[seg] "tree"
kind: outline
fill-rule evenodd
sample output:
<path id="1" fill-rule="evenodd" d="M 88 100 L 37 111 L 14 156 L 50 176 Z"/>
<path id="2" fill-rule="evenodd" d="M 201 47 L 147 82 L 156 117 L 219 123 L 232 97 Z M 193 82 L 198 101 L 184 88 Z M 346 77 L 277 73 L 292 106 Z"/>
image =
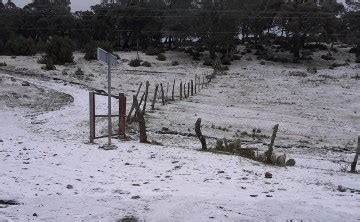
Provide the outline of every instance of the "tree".
<path id="1" fill-rule="evenodd" d="M 25 38 L 22 36 L 16 36 L 14 33 L 13 35 L 7 42 L 5 46 L 5 50 L 6 54 L 11 55 L 15 55 L 20 56 L 18 55 L 25 56 L 33 55 L 36 53 L 36 49 L 34 40 L 30 38 Z"/>
<path id="2" fill-rule="evenodd" d="M 74 49 L 73 42 L 67 37 L 64 38 L 56 36 L 51 39 L 51 40 L 47 48 L 45 57 L 47 61 L 51 60 L 55 65 L 62 65 L 66 63 L 72 63 L 74 62 L 73 51 Z"/>
<path id="3" fill-rule="evenodd" d="M 360 63 L 360 23 L 359 25 L 360 17 L 360 11 L 352 11 L 345 14 L 343 20 L 344 18 L 344 22 L 345 30 L 347 34 L 347 40 L 355 45 L 356 45 L 356 60 L 354 60 L 358 63 Z"/>

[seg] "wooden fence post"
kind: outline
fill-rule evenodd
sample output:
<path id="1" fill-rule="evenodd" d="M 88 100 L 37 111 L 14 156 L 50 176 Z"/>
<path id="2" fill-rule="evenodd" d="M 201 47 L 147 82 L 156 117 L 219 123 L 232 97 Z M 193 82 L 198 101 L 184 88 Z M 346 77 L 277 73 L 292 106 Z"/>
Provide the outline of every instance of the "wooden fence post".
<path id="1" fill-rule="evenodd" d="M 95 96 L 94 92 L 89 92 L 89 100 L 90 120 L 90 143 L 94 143 L 95 137 Z"/>
<path id="2" fill-rule="evenodd" d="M 126 114 L 126 98 L 124 93 L 120 93 L 119 96 L 119 136 L 124 136 L 125 139 L 126 137 L 126 118 L 125 120 Z"/>
<path id="3" fill-rule="evenodd" d="M 146 127 L 145 123 L 144 114 L 140 109 L 140 107 L 135 96 L 133 96 L 133 103 L 135 107 L 135 111 L 138 118 L 139 127 L 140 135 L 140 143 L 148 143 L 147 138 Z"/>
<path id="4" fill-rule="evenodd" d="M 188 86 L 187 91 L 187 98 L 189 98 L 190 94 L 190 82 L 188 82 L 188 84 L 187 88 Z"/>
<path id="5" fill-rule="evenodd" d="M 161 82 L 160 84 L 161 90 L 162 104 L 165 105 L 165 101 L 164 94 L 163 84 Z"/>
<path id="6" fill-rule="evenodd" d="M 155 106 L 157 95 L 158 90 L 159 86 L 159 84 L 156 84 L 155 88 L 154 97 L 152 103 L 152 110 L 155 110 Z"/>
<path id="7" fill-rule="evenodd" d="M 127 119 L 128 123 L 131 119 L 132 113 L 134 110 L 135 108 L 133 103 L 131 107 L 131 108 L 127 117 Z M 143 83 L 141 82 L 137 91 L 136 96 L 135 94 L 136 99 L 137 99 L 141 89 Z"/>
<path id="8" fill-rule="evenodd" d="M 191 96 L 194 96 L 194 83 L 192 79 L 191 82 Z"/>
<path id="9" fill-rule="evenodd" d="M 194 90 L 194 94 L 197 94 L 197 75 L 195 75 L 195 79 Z"/>
<path id="10" fill-rule="evenodd" d="M 278 124 L 274 126 L 272 135 L 270 145 L 269 143 L 269 147 L 267 153 L 267 162 L 270 163 L 271 163 L 271 160 L 273 149 L 274 144 L 277 133 L 278 132 L 279 124 Z"/>
<path id="11" fill-rule="evenodd" d="M 144 104 L 142 112 L 145 114 L 147 102 L 148 96 L 148 92 L 150 84 L 149 81 L 146 81 L 146 85 L 145 94 Z"/>
<path id="12" fill-rule="evenodd" d="M 182 80 L 180 83 L 180 100 L 182 100 L 182 91 L 183 93 L 182 84 Z"/>
<path id="13" fill-rule="evenodd" d="M 174 78 L 174 80 L 172 90 L 172 101 L 174 101 L 175 100 L 174 95 L 175 91 L 174 93 L 175 88 L 175 84 L 176 82 Z"/>
<path id="14" fill-rule="evenodd" d="M 358 140 L 357 149 L 354 160 L 351 166 L 351 172 L 354 173 L 356 172 L 356 168 L 359 154 L 360 154 L 360 137 L 359 135 Z"/>
<path id="15" fill-rule="evenodd" d="M 188 98 L 186 96 L 186 84 L 185 82 L 183 87 L 184 93 L 184 99 Z"/>

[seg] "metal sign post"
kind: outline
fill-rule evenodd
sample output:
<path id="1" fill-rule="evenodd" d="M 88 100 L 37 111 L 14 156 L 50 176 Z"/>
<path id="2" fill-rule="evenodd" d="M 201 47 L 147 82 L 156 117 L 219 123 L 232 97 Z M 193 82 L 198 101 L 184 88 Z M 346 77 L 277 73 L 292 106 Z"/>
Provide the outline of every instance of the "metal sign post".
<path id="1" fill-rule="evenodd" d="M 101 62 L 106 63 L 108 66 L 108 144 L 107 148 L 111 149 L 112 148 L 116 148 L 111 144 L 112 130 L 112 125 L 111 116 L 112 118 L 111 109 L 111 66 L 115 66 L 117 64 L 117 60 L 115 56 L 108 52 L 100 48 L 98 48 L 97 51 L 97 60 Z"/>

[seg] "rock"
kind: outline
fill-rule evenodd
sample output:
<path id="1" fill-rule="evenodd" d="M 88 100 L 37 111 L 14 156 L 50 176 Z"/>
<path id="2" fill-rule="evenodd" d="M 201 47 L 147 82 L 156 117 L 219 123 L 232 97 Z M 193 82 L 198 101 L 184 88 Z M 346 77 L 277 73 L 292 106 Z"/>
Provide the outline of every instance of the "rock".
<path id="1" fill-rule="evenodd" d="M 1 138 L 0 141 L 0 143 L 3 143 L 4 142 Z"/>
<path id="2" fill-rule="evenodd" d="M 340 192 L 346 192 L 347 189 L 341 185 L 339 185 L 337 190 Z"/>
<path id="3" fill-rule="evenodd" d="M 295 166 L 296 162 L 294 159 L 290 159 L 286 162 L 286 166 Z"/>
<path id="4" fill-rule="evenodd" d="M 30 86 L 30 83 L 27 81 L 23 81 L 22 84 L 22 86 Z"/>
<path id="5" fill-rule="evenodd" d="M 35 213 L 33 213 L 33 216 L 35 217 L 39 216 Z"/>
<path id="6" fill-rule="evenodd" d="M 69 184 L 65 187 L 68 189 L 73 189 L 73 186 Z"/>
<path id="7" fill-rule="evenodd" d="M 62 75 L 68 75 L 68 74 L 64 69 L 62 72 Z"/>
<path id="8" fill-rule="evenodd" d="M 272 178 L 272 174 L 268 172 L 265 173 L 265 178 L 269 178 L 267 179 Z"/>
<path id="9" fill-rule="evenodd" d="M 136 195 L 137 196 L 132 196 L 131 199 L 140 199 L 140 196 Z"/>
<path id="10" fill-rule="evenodd" d="M 219 171 L 216 173 L 221 174 L 225 173 L 225 171 Z"/>
<path id="11" fill-rule="evenodd" d="M 252 197 L 257 197 L 259 195 L 249 195 Z"/>

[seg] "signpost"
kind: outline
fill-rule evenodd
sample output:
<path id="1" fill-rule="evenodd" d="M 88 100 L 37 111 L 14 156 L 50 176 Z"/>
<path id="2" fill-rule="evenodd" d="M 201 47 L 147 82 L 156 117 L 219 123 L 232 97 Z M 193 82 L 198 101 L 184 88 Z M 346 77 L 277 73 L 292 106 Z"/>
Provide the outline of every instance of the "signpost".
<path id="1" fill-rule="evenodd" d="M 111 66 L 115 66 L 117 63 L 117 59 L 115 56 L 108 52 L 100 48 L 98 48 L 97 51 L 97 60 L 101 62 L 106 63 L 108 66 L 108 142 L 107 147 L 108 149 L 115 148 L 115 146 L 111 144 L 112 130 L 111 111 Z"/>

